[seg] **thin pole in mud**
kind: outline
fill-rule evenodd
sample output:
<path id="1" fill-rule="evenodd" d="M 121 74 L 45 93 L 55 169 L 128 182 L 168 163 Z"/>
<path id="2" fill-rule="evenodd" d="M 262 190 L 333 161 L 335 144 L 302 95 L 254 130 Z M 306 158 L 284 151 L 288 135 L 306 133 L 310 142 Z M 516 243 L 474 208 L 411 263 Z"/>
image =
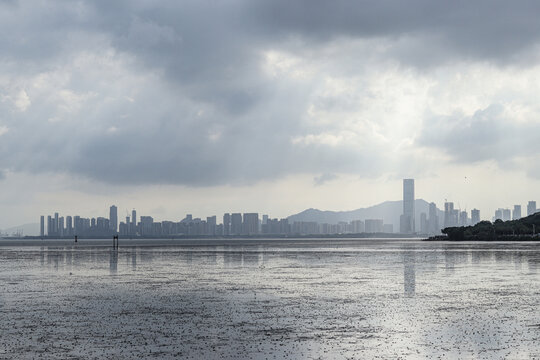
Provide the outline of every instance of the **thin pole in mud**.
<path id="1" fill-rule="evenodd" d="M 119 246 L 118 235 L 114 235 L 113 238 L 113 248 L 119 249 L 118 248 Z"/>
<path id="2" fill-rule="evenodd" d="M 76 244 L 78 240 L 78 236 L 76 234 L 74 237 L 74 241 Z"/>

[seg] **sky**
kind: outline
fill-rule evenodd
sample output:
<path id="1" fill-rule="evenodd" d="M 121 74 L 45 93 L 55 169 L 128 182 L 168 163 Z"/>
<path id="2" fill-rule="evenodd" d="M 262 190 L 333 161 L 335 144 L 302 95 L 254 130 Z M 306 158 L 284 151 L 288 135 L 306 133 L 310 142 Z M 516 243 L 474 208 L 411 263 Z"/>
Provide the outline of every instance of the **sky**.
<path id="1" fill-rule="evenodd" d="M 59 212 L 63 215 L 107 216 L 110 204 L 118 205 L 120 219 L 134 207 L 140 215 L 152 215 L 157 220 L 181 220 L 188 212 L 199 218 L 226 212 L 258 212 L 281 218 L 312 207 L 327 210 L 349 210 L 402 198 L 402 178 L 416 178 L 416 197 L 435 202 L 441 209 L 446 199 L 462 209 L 479 208 L 483 219 L 492 219 L 495 209 L 540 200 L 540 40 L 539 3 L 535 1 L 400 1 L 300 0 L 160 1 L 126 0 L 110 1 L 0 0 L 0 229 L 40 220 L 38 216 Z"/>

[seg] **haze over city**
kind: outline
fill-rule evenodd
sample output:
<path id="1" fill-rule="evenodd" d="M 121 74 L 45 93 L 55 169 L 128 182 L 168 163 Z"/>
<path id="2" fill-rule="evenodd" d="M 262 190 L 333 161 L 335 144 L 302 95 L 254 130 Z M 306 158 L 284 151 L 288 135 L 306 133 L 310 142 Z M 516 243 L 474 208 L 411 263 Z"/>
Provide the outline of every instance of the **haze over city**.
<path id="1" fill-rule="evenodd" d="M 0 186 L 0 229 L 36 221 L 41 214 L 54 211 L 98 217 L 114 202 L 122 215 L 133 208 L 159 219 L 171 219 L 190 213 L 197 217 L 234 211 L 267 213 L 282 218 L 311 207 L 326 210 L 351 210 L 401 198 L 400 179 L 415 177 L 418 197 L 442 206 L 446 198 L 465 209 L 478 208 L 486 220 L 497 210 L 540 198 L 538 134 L 540 129 L 540 109 L 536 96 L 540 82 L 539 45 L 540 27 L 529 2 L 478 1 L 457 7 L 426 1 L 373 3 L 337 1 L 330 5 L 323 2 L 243 1 L 215 3 L 197 1 L 152 3 L 144 1 L 97 2 L 56 2 L 0 1 Z"/>

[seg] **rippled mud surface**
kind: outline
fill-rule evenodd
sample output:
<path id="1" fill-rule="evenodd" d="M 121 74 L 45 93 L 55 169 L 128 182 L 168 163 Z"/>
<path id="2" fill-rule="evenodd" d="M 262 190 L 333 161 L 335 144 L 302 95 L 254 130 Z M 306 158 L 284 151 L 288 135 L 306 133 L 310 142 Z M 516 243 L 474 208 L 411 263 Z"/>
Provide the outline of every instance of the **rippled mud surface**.
<path id="1" fill-rule="evenodd" d="M 95 358 L 278 359 L 340 359 L 395 358 L 540 359 L 540 243 L 429 243 L 407 240 L 339 240 L 282 241 L 248 240 L 228 241 L 225 245 L 211 242 L 167 244 L 163 246 L 146 246 L 126 243 L 117 251 L 88 242 L 76 245 L 59 243 L 55 246 L 0 246 L 0 325 L 0 358 L 91 359 Z"/>

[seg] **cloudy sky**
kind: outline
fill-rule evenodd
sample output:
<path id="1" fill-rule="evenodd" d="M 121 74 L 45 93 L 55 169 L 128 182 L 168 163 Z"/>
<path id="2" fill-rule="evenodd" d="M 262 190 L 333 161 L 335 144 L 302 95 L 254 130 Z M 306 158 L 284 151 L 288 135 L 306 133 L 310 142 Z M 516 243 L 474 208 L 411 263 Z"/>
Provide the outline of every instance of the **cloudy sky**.
<path id="1" fill-rule="evenodd" d="M 109 204 L 118 204 L 120 217 L 133 208 L 158 219 L 180 219 L 188 212 L 200 217 L 231 211 L 256 211 L 280 218 L 310 207 L 332 210 L 354 209 L 401 197 L 401 178 L 415 177 L 417 196 L 442 206 L 445 198 L 466 209 L 479 208 L 483 218 L 491 218 L 495 209 L 540 199 L 540 39 L 539 4 L 535 1 L 463 1 L 439 2 L 428 0 L 397 1 L 303 0 L 158 1 L 128 0 L 108 1 L 0 0 L 0 228 L 38 221 L 39 215 L 58 211 L 63 215 L 107 216 Z"/>

